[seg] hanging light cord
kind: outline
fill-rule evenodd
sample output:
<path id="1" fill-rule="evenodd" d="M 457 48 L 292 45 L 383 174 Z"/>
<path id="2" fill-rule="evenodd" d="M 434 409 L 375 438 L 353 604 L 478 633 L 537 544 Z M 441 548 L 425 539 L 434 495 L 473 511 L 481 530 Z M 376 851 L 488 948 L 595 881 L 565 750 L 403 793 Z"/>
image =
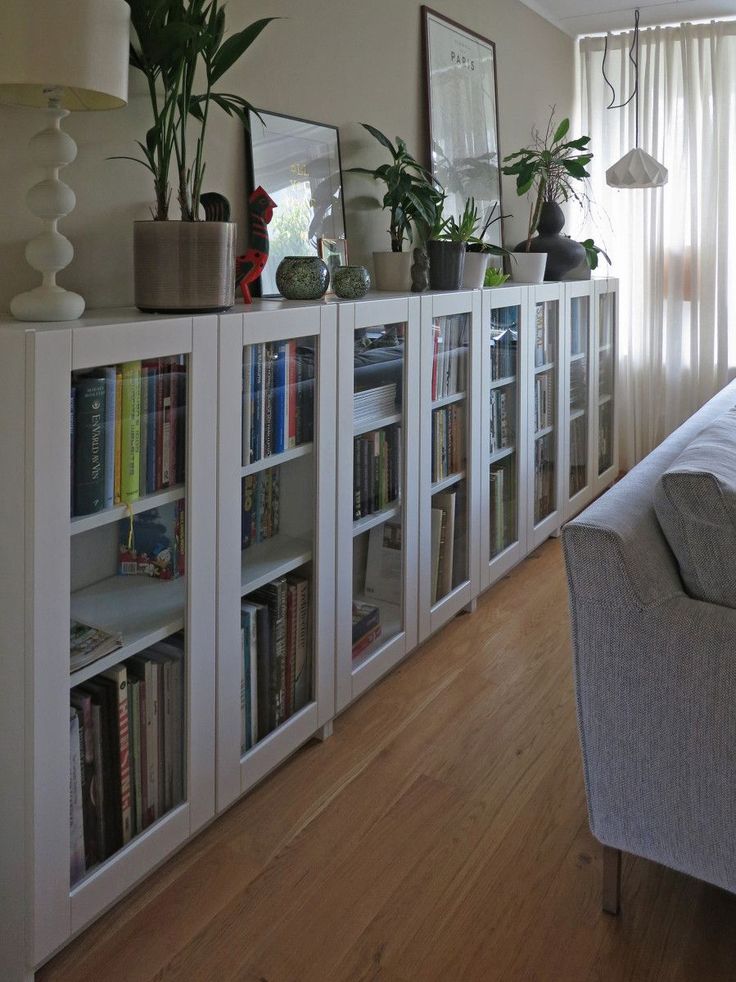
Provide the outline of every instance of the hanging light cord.
<path id="1" fill-rule="evenodd" d="M 602 71 L 603 78 L 606 84 L 611 91 L 611 100 L 606 109 L 618 109 L 623 108 L 635 100 L 635 146 L 639 148 L 639 71 L 638 67 L 639 57 L 639 26 L 640 12 L 638 7 L 635 11 L 635 22 L 634 33 L 628 56 L 634 67 L 634 89 L 627 100 L 617 105 L 614 104 L 616 97 L 615 89 L 608 77 L 605 70 L 608 51 L 608 34 L 605 38 Z"/>

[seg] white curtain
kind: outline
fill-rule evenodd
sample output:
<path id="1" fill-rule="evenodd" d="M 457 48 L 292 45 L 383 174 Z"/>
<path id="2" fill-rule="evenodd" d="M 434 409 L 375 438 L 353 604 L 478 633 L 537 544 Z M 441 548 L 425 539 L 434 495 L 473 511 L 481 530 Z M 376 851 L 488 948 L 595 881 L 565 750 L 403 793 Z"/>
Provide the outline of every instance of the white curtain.
<path id="1" fill-rule="evenodd" d="M 736 21 L 641 30 L 639 65 L 640 109 L 640 145 L 669 169 L 669 183 L 660 190 L 614 190 L 605 184 L 605 170 L 635 145 L 634 100 L 625 109 L 606 110 L 611 94 L 602 77 L 604 37 L 591 37 L 580 40 L 577 80 L 577 132 L 589 133 L 595 156 L 591 166 L 592 211 L 586 229 L 614 260 L 610 272 L 620 278 L 619 406 L 622 467 L 631 467 L 727 382 L 736 368 Z M 609 36 L 606 73 L 615 88 L 618 104 L 632 92 L 634 71 L 628 54 L 634 32 Z M 604 261 L 596 273 L 606 272 Z"/>

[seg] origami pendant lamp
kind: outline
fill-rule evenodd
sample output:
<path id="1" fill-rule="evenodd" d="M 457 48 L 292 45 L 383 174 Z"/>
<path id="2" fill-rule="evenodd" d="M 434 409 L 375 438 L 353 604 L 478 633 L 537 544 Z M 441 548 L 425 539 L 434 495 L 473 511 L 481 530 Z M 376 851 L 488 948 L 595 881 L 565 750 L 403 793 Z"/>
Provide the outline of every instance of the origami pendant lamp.
<path id="1" fill-rule="evenodd" d="M 622 108 L 634 100 L 635 106 L 635 147 L 627 153 L 606 171 L 606 179 L 609 186 L 622 189 L 651 188 L 663 186 L 668 180 L 668 169 L 639 146 L 639 8 L 635 12 L 635 22 L 634 37 L 629 56 L 634 66 L 634 91 L 627 101 L 615 107 L 615 92 L 605 73 L 605 62 L 607 51 L 607 39 L 603 62 L 603 76 L 613 93 L 611 102 L 606 108 L 613 109 Z"/>
<path id="2" fill-rule="evenodd" d="M 57 229 L 57 222 L 72 211 L 76 202 L 74 191 L 59 178 L 59 170 L 74 161 L 78 150 L 75 142 L 59 125 L 70 111 L 101 110 L 125 106 L 127 97 L 129 34 L 129 5 L 123 0 L 0 0 L 0 38 L 3 42 L 0 63 L 0 103 L 35 109 L 39 117 L 45 117 L 45 127 L 32 138 L 30 145 L 34 165 L 44 173 L 44 179 L 29 189 L 26 201 L 31 212 L 43 221 L 43 230 L 26 245 L 25 256 L 30 265 L 42 275 L 42 284 L 13 298 L 10 311 L 20 320 L 59 321 L 77 319 L 83 312 L 86 304 L 81 296 L 56 284 L 56 275 L 71 262 L 74 252 L 71 242 Z"/>

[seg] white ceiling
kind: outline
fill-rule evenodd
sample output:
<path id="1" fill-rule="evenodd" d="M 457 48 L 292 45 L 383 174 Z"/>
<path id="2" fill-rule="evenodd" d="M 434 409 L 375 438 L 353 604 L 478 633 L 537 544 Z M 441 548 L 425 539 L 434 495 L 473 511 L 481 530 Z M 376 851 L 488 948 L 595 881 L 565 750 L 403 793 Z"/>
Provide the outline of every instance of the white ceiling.
<path id="1" fill-rule="evenodd" d="M 723 17 L 733 17 L 736 13 L 736 3 L 732 0 L 649 0 L 641 0 L 638 4 L 624 5 L 621 0 L 522 0 L 525 4 L 574 37 L 585 34 L 631 29 L 634 21 L 634 11 L 637 5 L 641 11 L 640 26 L 649 26 Z"/>

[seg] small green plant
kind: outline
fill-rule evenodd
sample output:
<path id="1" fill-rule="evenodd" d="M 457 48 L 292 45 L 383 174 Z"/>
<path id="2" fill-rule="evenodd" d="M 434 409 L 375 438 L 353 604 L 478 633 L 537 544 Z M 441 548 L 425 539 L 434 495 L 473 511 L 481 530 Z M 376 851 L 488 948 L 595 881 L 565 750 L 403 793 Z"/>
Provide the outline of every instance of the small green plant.
<path id="1" fill-rule="evenodd" d="M 469 243 L 477 240 L 475 233 L 480 225 L 481 220 L 473 197 L 466 201 L 463 213 L 456 219 L 453 214 L 441 222 L 439 233 L 433 234 L 433 238 L 454 242 L 462 242 Z"/>
<path id="2" fill-rule="evenodd" d="M 607 253 L 601 248 L 597 246 L 591 237 L 579 243 L 583 246 L 585 251 L 587 264 L 591 270 L 595 270 L 599 264 L 599 257 L 602 255 L 610 266 L 611 260 Z"/>
<path id="3" fill-rule="evenodd" d="M 531 206 L 525 251 L 529 252 L 532 237 L 537 229 L 542 206 L 546 202 L 563 202 L 572 198 L 584 205 L 584 196 L 576 187 L 574 182 L 583 182 L 590 176 L 586 168 L 593 156 L 586 148 L 590 141 L 590 136 L 583 136 L 573 140 L 566 140 L 570 125 L 569 119 L 565 118 L 554 128 L 554 109 L 550 116 L 544 137 L 536 130 L 533 135 L 534 143 L 532 147 L 519 150 L 505 157 L 504 175 L 516 177 L 517 195 L 523 196 L 533 189 L 535 193 Z"/>
<path id="4" fill-rule="evenodd" d="M 485 287 L 493 287 L 503 285 L 509 278 L 509 274 L 504 273 L 502 270 L 496 267 L 490 267 L 486 270 L 484 284 Z"/>
<path id="5" fill-rule="evenodd" d="M 395 146 L 381 131 L 364 122 L 362 126 L 391 154 L 392 163 L 381 165 L 373 170 L 360 167 L 349 168 L 349 172 L 364 174 L 384 183 L 386 188 L 382 204 L 389 212 L 389 232 L 392 252 L 402 252 L 405 240 L 413 241 L 415 232 L 432 229 L 436 220 L 438 203 L 441 211 L 441 204 L 444 199 L 443 191 L 432 175 L 409 154 L 405 142 L 397 136 Z"/>

